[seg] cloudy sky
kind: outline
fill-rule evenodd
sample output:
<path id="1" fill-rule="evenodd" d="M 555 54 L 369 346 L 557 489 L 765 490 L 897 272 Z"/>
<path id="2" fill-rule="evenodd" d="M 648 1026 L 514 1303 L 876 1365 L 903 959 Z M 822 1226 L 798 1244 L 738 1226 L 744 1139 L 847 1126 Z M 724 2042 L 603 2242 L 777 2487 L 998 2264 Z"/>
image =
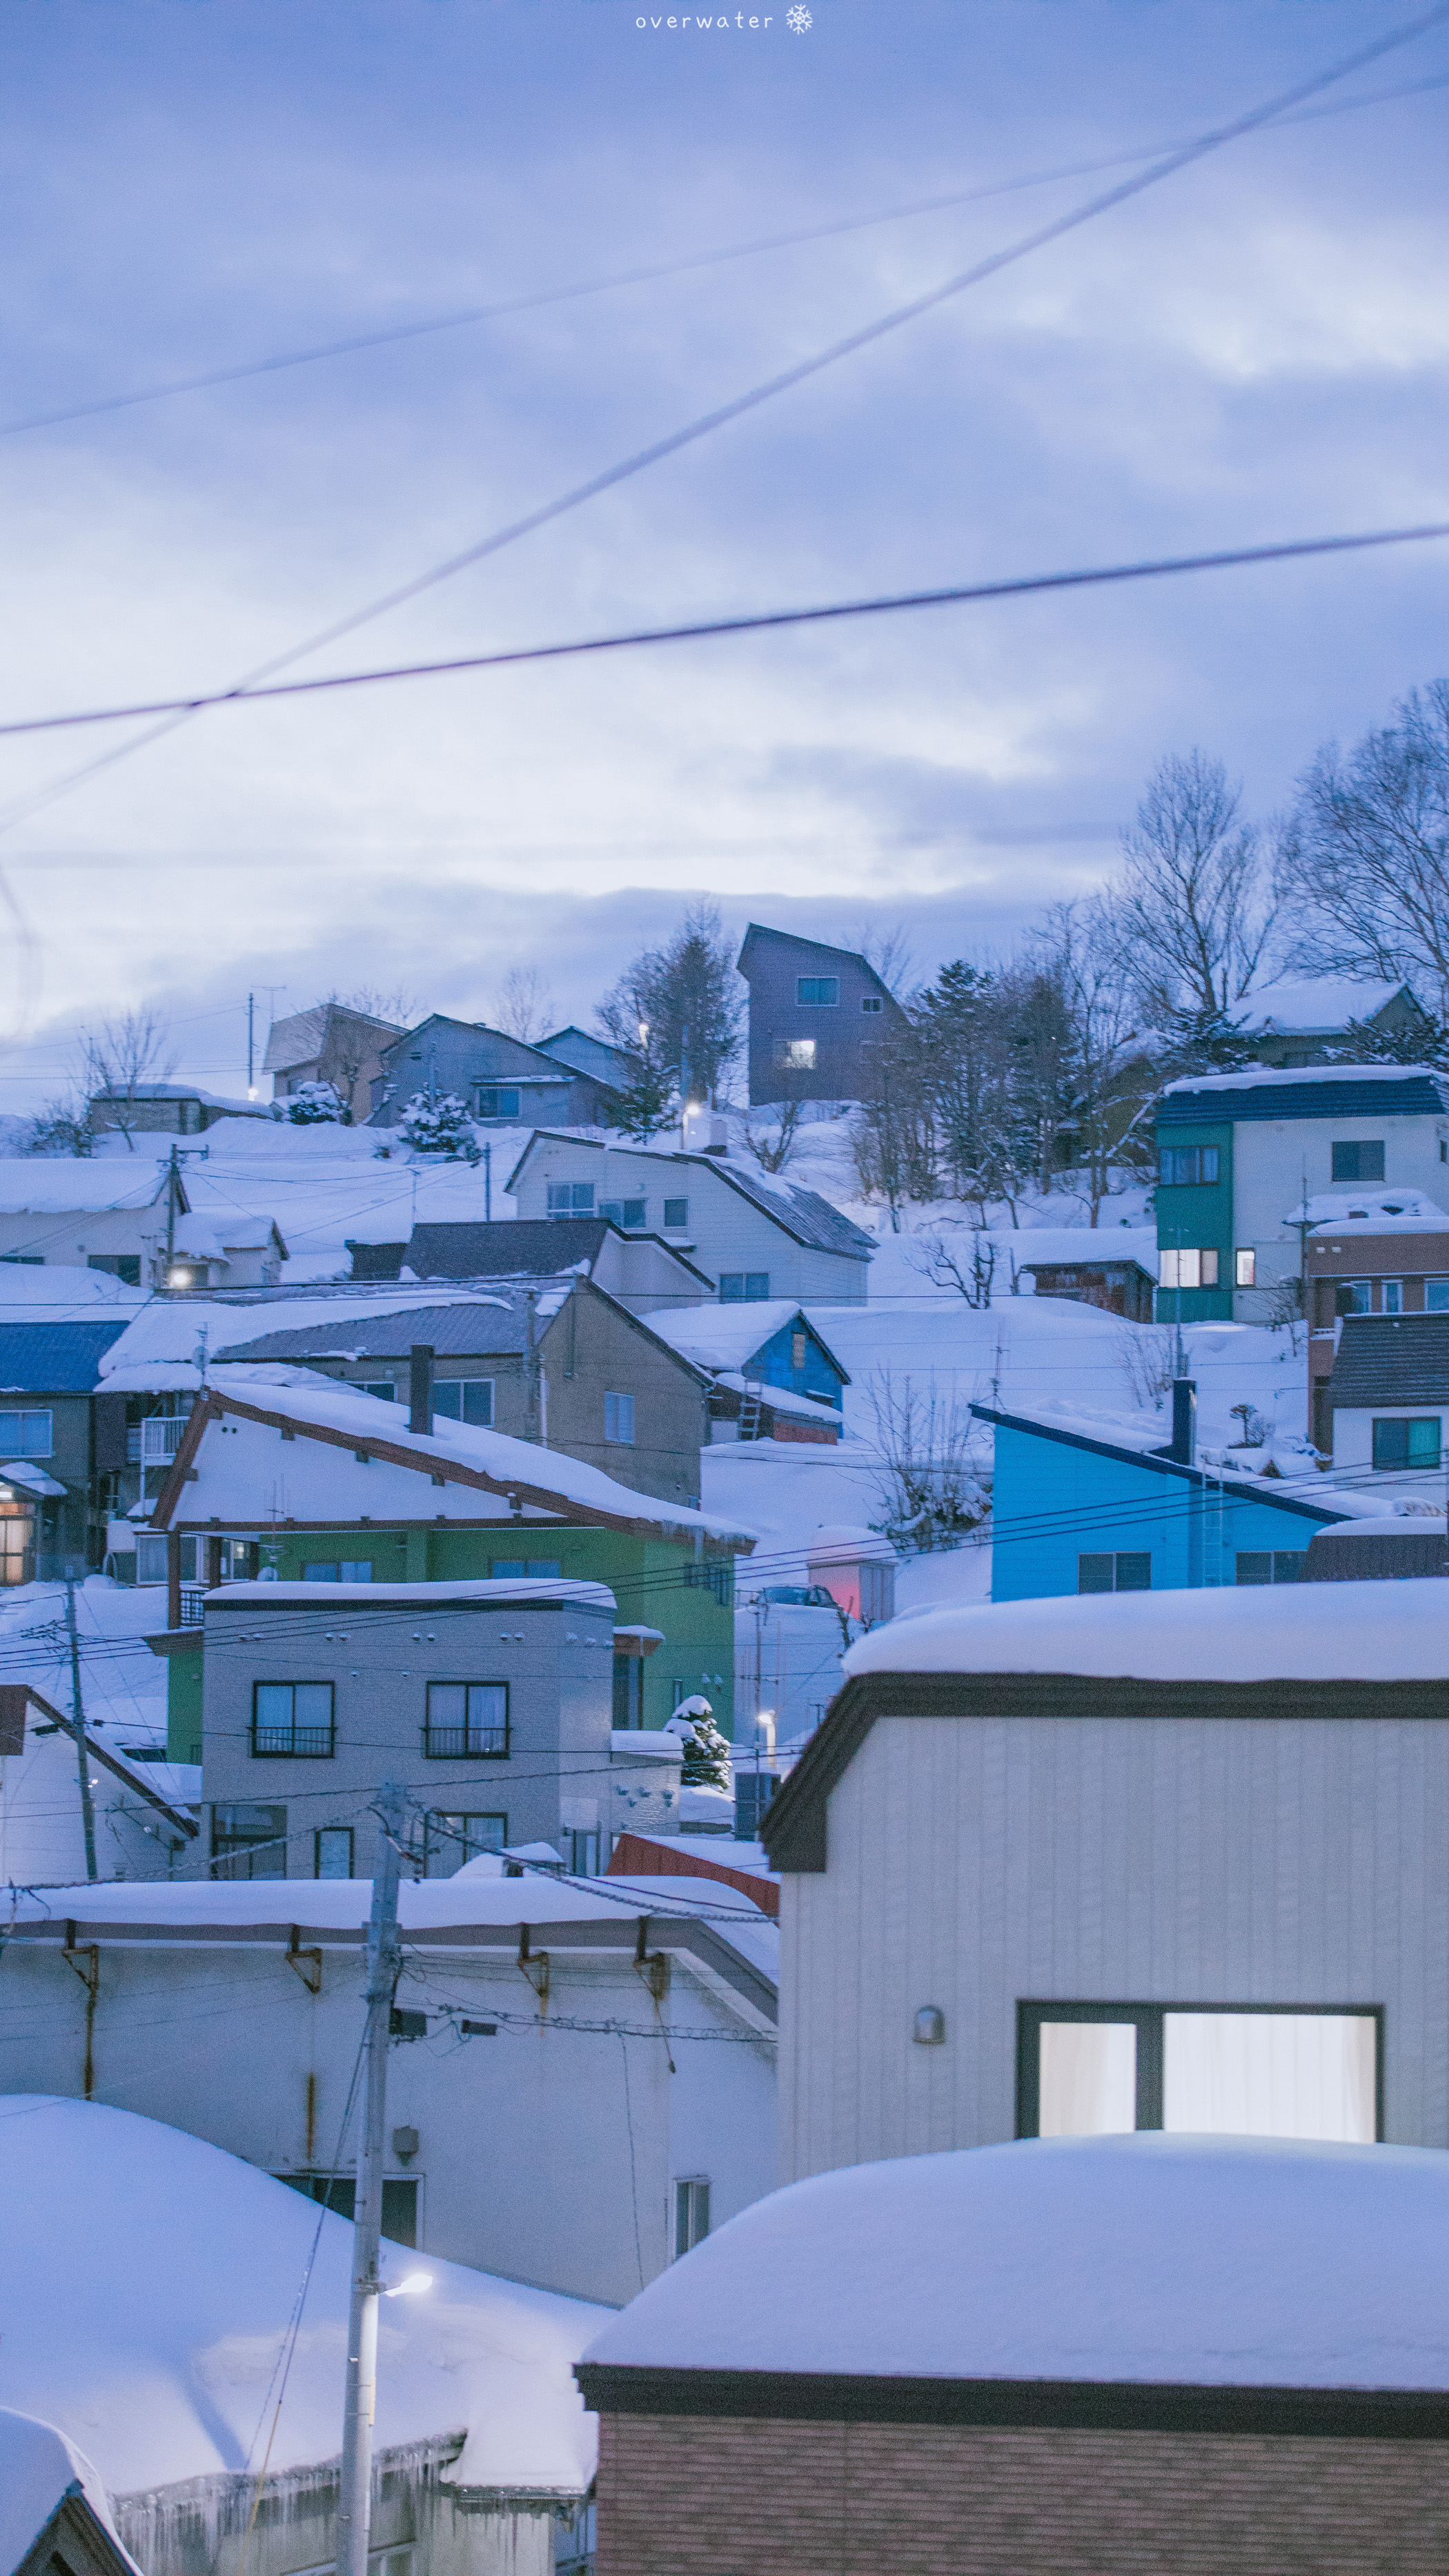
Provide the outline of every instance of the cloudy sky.
<path id="1" fill-rule="evenodd" d="M 1146 154 L 1263 100 L 1415 14 L 1354 0 L 811 0 L 811 27 L 662 25 L 622 0 L 17 0 L 5 14 L 4 425 L 466 308 L 597 290 L 369 350 L 0 436 L 0 715 L 24 715 L 225 684 L 613 462 L 1085 199 Z M 639 940 L 668 932 L 688 897 L 853 944 L 872 925 L 906 924 L 920 964 L 1006 945 L 1044 902 L 1100 882 L 1151 763 L 1196 741 L 1223 755 L 1260 813 L 1280 805 L 1317 744 L 1381 720 L 1406 687 L 1445 668 L 1446 547 L 1256 570 L 209 714 L 38 804 L 42 790 L 134 732 L 0 741 L 0 851 L 9 903 L 0 1110 L 54 1091 L 77 1023 L 148 1001 L 172 1016 L 185 1069 L 222 1090 L 245 1081 L 245 994 L 285 1012 L 332 988 L 405 986 L 418 1005 L 487 1017 L 510 963 L 541 966 L 563 1016 L 581 1017 Z M 300 666 L 312 672 L 859 594 L 1448 517 L 1446 241 L 1449 20 L 1332 94 L 1345 107 L 1241 141 Z M 844 222 L 827 237 L 621 286 L 619 275 Z"/>

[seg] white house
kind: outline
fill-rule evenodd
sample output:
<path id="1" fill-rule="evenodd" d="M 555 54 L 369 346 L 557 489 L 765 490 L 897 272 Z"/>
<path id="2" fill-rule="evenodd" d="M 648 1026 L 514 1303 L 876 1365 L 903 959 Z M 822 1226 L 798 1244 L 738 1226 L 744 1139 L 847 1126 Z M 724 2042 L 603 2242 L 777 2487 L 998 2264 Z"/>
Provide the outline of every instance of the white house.
<path id="1" fill-rule="evenodd" d="M 658 1232 L 710 1277 L 722 1302 L 801 1301 L 852 1303 L 866 1300 L 873 1239 L 818 1194 L 713 1153 L 665 1150 L 540 1128 L 533 1136 L 507 1181 L 521 1220 L 603 1215 L 629 1231 Z"/>
<path id="2" fill-rule="evenodd" d="M 1152 2127 L 1449 2146 L 1449 1880 L 1439 1858 L 1449 1839 L 1449 1579 L 1044 1599 L 924 1612 L 872 1631 L 847 1654 L 847 1685 L 762 1821 L 761 1835 L 782 1878 L 782 2179 L 867 2160 L 1025 2137 Z"/>
<path id="3" fill-rule="evenodd" d="M 399 1903 L 404 1964 L 389 2076 L 384 2232 L 426 2252 L 574 2296 L 621 2304 L 688 2245 L 773 2187 L 777 1929 L 747 1897 L 713 1879 L 568 1879 L 544 1866 L 509 1875 L 504 1861 L 478 1860 L 451 1878 L 404 1883 Z M 5 1955 L 9 2013 L 0 2032 L 0 2080 L 7 2088 L 82 2096 L 89 2048 L 93 2094 L 194 2134 L 350 2214 L 356 2137 L 343 2128 L 359 2043 L 370 1882 L 259 1880 L 18 1892 Z M 91 2019 L 74 1961 L 95 1954 L 99 1973 Z"/>
<path id="4" fill-rule="evenodd" d="M 1417 1495 L 1420 1507 L 1444 1511 L 1446 1434 L 1449 1429 L 1449 1311 L 1413 1313 L 1355 1313 L 1344 1316 L 1326 1398 L 1332 1409 L 1332 1444 L 1335 1475 L 1351 1476 L 1357 1490 L 1371 1495 L 1381 1483 L 1396 1494 Z"/>
<path id="5" fill-rule="evenodd" d="M 184 1159 L 178 1167 L 139 1147 L 132 1152 L 82 1157 L 21 1157 L 0 1160 L 0 1262 L 24 1265 L 59 1264 L 110 1272 L 131 1287 L 275 1286 L 288 1250 L 273 1219 L 238 1206 L 236 1198 Z"/>
<path id="6" fill-rule="evenodd" d="M 78 1750 L 70 1717 L 27 1684 L 0 1684 L 0 1885 L 66 1885 L 85 1876 L 87 1867 Z M 164 1879 L 183 1865 L 199 1834 L 194 1802 L 200 1791 L 200 1774 L 185 1766 L 139 1760 L 89 1727 L 84 1738 L 96 1863 L 101 1879 Z"/>

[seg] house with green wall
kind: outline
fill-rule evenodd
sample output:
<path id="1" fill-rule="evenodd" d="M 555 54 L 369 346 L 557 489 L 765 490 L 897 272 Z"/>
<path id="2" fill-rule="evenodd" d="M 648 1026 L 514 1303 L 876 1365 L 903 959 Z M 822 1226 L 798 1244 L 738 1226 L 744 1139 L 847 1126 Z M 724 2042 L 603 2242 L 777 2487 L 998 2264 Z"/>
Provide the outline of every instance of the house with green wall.
<path id="1" fill-rule="evenodd" d="M 614 1726 L 661 1728 L 680 1698 L 703 1692 L 727 1736 L 732 1733 L 734 1563 L 754 1545 L 753 1533 L 709 1515 L 644 1496 L 578 1460 L 450 1419 L 413 1431 L 401 1408 L 301 1370 L 219 1369 L 194 1413 L 153 1515 L 153 1528 L 167 1534 L 169 1567 L 167 1628 L 150 1641 L 168 1660 L 168 1752 L 177 1761 L 200 1760 L 203 1638 L 199 1595 L 182 1582 L 183 1549 L 196 1555 L 203 1590 L 229 1576 L 265 1581 L 414 1582 L 556 1577 L 606 1583 L 615 1595 Z"/>

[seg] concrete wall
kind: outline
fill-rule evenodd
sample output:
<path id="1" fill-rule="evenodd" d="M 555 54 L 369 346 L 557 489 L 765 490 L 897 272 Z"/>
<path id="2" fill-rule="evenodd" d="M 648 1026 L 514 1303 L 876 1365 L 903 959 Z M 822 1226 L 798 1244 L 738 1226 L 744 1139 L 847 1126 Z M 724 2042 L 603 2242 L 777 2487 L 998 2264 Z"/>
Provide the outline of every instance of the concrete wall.
<path id="1" fill-rule="evenodd" d="M 827 1871 L 783 1879 L 781 2180 L 864 2160 L 1007 2140 L 1014 2135 L 1017 2001 L 1383 2006 L 1385 2137 L 1394 2143 L 1449 2147 L 1449 1876 L 1449 1723 L 1323 1719 L 1117 1720 L 895 1718 L 877 1721 L 829 1799 Z M 912 2017 L 925 2004 L 945 2012 L 945 2045 L 915 2047 Z"/>
<path id="2" fill-rule="evenodd" d="M 508 1842 L 559 1841 L 564 1829 L 597 1830 L 606 1824 L 614 1613 L 577 1598 L 546 1602 L 503 1593 L 485 1606 L 441 1599 L 427 1586 L 378 1589 L 375 1601 L 353 1585 L 242 1586 L 209 1596 L 206 1611 L 203 1694 L 203 1792 L 209 1829 L 215 1806 L 249 1803 L 286 1807 L 286 1847 L 254 1874 L 308 1879 L 316 1875 L 315 1833 L 330 1826 L 353 1830 L 353 1875 L 373 1874 L 378 1828 L 370 1804 L 384 1776 L 403 1781 L 417 1812 L 506 1814 Z M 424 1733 L 428 1681 L 504 1682 L 509 1688 L 508 1756 L 426 1756 Z M 254 1683 L 331 1681 L 336 1747 L 332 1756 L 257 1755 L 251 1751 Z"/>
<path id="3" fill-rule="evenodd" d="M 624 1147 L 596 1148 L 585 1141 L 543 1136 L 535 1141 L 515 1195 L 520 1220 L 548 1218 L 548 1184 L 565 1182 L 593 1185 L 595 1210 L 607 1200 L 643 1199 L 648 1230 L 663 1231 L 665 1198 L 688 1201 L 686 1232 L 669 1234 L 717 1287 L 721 1272 L 764 1272 L 769 1278 L 768 1296 L 814 1303 L 865 1302 L 869 1261 L 804 1247 L 710 1167 L 707 1159 L 668 1156 Z"/>

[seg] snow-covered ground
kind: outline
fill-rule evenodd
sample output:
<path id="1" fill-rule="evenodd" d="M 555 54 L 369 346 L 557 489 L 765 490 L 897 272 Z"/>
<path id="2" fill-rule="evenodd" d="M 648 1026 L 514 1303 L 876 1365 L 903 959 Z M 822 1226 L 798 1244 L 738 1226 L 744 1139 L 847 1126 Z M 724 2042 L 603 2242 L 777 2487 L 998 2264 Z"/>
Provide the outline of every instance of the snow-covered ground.
<path id="1" fill-rule="evenodd" d="M 94 1574 L 76 1589 L 76 1618 L 86 1725 L 117 1751 L 166 1746 L 166 1665 L 144 1643 L 147 1633 L 166 1627 L 165 1588 L 123 1586 Z M 64 1585 L 40 1582 L 0 1593 L 0 1672 L 7 1681 L 25 1681 L 69 1717 L 72 1705 L 71 1666 Z M 163 1795 L 177 1794 L 161 1766 L 154 1771 L 154 1783 Z"/>

